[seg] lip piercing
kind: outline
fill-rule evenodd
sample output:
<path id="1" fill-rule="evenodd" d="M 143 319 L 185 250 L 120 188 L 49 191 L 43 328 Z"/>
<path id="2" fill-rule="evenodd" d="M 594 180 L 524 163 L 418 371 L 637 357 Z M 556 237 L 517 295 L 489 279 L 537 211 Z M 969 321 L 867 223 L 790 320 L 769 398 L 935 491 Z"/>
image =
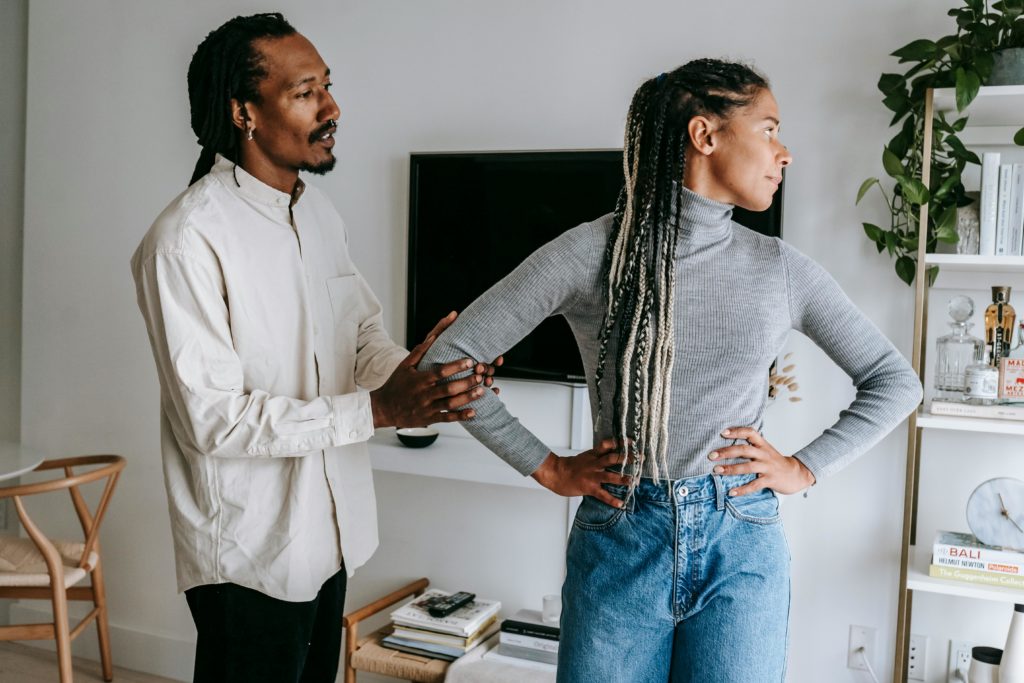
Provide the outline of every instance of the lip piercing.
<path id="1" fill-rule="evenodd" d="M 327 123 L 328 123 L 329 127 L 336 127 L 337 125 L 337 121 L 333 119 L 329 119 Z"/>

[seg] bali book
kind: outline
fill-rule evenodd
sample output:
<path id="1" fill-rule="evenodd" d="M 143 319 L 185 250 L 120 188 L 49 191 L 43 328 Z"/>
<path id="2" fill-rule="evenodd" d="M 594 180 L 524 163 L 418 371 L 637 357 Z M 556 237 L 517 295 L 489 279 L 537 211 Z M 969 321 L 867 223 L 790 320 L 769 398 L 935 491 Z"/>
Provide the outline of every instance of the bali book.
<path id="1" fill-rule="evenodd" d="M 937 564 L 945 564 L 938 561 L 940 558 L 952 560 L 970 561 L 980 563 L 1024 567 L 1024 553 L 1010 549 L 982 544 L 972 534 L 944 531 L 938 531 L 932 548 L 933 562 Z M 969 567 L 977 570 L 981 567 Z"/>
<path id="2" fill-rule="evenodd" d="M 535 610 L 521 609 L 509 618 L 504 620 L 501 625 L 502 632 L 524 635 L 553 640 L 559 640 L 560 630 L 558 625 L 543 622 L 540 611 Z"/>
<path id="3" fill-rule="evenodd" d="M 447 596 L 452 593 L 435 589 L 432 589 L 390 613 L 393 624 L 405 627 L 424 629 L 463 637 L 467 637 L 477 632 L 484 623 L 496 615 L 501 606 L 500 601 L 477 599 L 445 617 L 431 617 L 427 611 L 427 605 L 430 598 Z"/>
<path id="4" fill-rule="evenodd" d="M 968 569 L 962 569 L 933 564 L 929 568 L 929 575 L 934 577 L 984 585 L 1016 589 L 1024 589 L 1024 576 L 1020 576 Z"/>

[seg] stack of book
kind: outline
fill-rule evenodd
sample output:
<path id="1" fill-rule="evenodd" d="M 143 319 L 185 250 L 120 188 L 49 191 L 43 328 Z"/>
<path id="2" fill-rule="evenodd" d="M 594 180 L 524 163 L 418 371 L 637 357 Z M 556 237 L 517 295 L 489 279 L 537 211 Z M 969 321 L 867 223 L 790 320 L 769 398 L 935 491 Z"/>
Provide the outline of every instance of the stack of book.
<path id="1" fill-rule="evenodd" d="M 979 204 L 979 252 L 981 256 L 1021 255 L 1024 242 L 1024 164 L 1002 163 L 1000 152 L 982 153 L 981 176 L 981 188 Z"/>
<path id="2" fill-rule="evenodd" d="M 558 652 L 560 631 L 558 625 L 543 622 L 540 611 L 523 609 L 517 612 L 510 618 L 506 619 L 501 623 L 498 647 L 484 656 L 490 659 L 499 659 L 504 657 L 535 662 L 550 665 L 556 665 Z"/>
<path id="3" fill-rule="evenodd" d="M 481 643 L 497 630 L 497 615 L 501 605 L 499 601 L 477 599 L 444 617 L 433 617 L 426 611 L 431 599 L 450 595 L 448 592 L 432 589 L 419 597 L 402 606 L 391 613 L 392 633 L 381 640 L 381 645 L 391 649 L 447 661 L 454 661 Z"/>
<path id="4" fill-rule="evenodd" d="M 938 531 L 933 548 L 932 563 L 929 569 L 929 576 L 978 584 L 1019 589 L 1024 589 L 1024 553 L 981 544 L 972 534 L 943 531 Z"/>

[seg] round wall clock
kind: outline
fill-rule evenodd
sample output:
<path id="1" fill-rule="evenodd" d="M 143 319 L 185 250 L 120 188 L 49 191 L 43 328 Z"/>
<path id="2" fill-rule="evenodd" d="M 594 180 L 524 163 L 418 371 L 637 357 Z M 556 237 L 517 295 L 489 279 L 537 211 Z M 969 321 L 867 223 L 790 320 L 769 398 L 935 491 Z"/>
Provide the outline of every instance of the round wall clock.
<path id="1" fill-rule="evenodd" d="M 979 485 L 970 496 L 967 506 L 967 522 L 974 535 L 982 544 L 1024 551 L 1024 481 L 1013 478 L 1003 477 L 988 480 Z"/>

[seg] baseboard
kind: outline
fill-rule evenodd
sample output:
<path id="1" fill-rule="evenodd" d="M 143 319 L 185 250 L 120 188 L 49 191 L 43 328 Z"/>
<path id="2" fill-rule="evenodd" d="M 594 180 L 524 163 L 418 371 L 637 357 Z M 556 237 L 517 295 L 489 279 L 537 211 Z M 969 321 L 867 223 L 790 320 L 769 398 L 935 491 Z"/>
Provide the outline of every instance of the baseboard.
<path id="1" fill-rule="evenodd" d="M 193 673 L 195 642 L 134 630 L 110 622 L 111 646 L 115 666 L 159 676 L 179 681 L 191 681 Z M 100 660 L 95 625 L 90 624 L 72 644 L 72 651 L 75 656 L 94 661 Z M 52 621 L 52 613 L 46 609 L 35 609 L 23 603 L 15 603 L 10 606 L 10 618 L 13 623 L 39 623 Z M 25 644 L 50 650 L 56 649 L 53 641 L 25 641 Z M 72 615 L 73 624 L 83 615 L 75 611 Z"/>

